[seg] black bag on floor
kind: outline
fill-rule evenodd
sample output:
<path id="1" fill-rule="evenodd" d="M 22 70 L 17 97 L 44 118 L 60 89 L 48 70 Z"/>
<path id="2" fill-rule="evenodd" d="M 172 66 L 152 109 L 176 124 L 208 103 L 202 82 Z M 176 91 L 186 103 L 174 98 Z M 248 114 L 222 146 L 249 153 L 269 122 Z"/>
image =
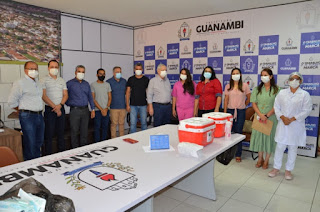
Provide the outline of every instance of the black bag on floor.
<path id="1" fill-rule="evenodd" d="M 24 190 L 25 192 L 33 194 L 44 199 L 46 199 L 46 203 L 45 212 L 75 212 L 75 208 L 72 200 L 66 197 L 59 195 L 55 195 L 50 192 L 47 188 L 38 181 L 31 177 L 27 179 L 19 182 L 19 183 L 15 185 L 4 194 L 0 196 L 0 200 L 4 200 L 13 197 L 17 197 L 20 188 Z"/>
<path id="2" fill-rule="evenodd" d="M 224 165 L 228 165 L 230 162 L 234 157 L 237 149 L 237 145 L 234 145 L 234 146 L 225 151 L 216 157 L 217 160 Z"/>

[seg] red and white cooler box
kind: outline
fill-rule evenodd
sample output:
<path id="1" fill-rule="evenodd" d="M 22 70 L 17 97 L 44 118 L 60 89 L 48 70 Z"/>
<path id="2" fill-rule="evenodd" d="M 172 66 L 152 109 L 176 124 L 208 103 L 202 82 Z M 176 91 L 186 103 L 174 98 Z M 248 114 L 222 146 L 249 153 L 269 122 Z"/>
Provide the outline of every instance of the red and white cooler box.
<path id="1" fill-rule="evenodd" d="M 225 126 L 227 121 L 231 121 L 233 124 L 233 115 L 229 113 L 215 112 L 210 112 L 212 113 L 207 113 L 202 115 L 203 118 L 206 118 L 211 119 L 215 121 L 216 127 L 214 135 L 214 137 L 221 137 L 225 136 Z"/>
<path id="2" fill-rule="evenodd" d="M 185 142 L 194 143 L 200 145 L 205 146 L 213 142 L 214 136 L 213 136 L 215 129 L 215 122 L 211 119 L 204 118 L 198 117 L 194 117 L 192 118 L 187 119 L 180 121 L 180 123 L 178 129 L 179 141 L 181 142 Z"/>

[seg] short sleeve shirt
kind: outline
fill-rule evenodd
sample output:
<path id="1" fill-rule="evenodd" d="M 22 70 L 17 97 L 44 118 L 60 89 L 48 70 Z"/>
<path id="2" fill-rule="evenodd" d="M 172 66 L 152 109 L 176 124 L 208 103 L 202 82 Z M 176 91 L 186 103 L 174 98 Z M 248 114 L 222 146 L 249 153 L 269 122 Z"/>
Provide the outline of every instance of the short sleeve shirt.
<path id="1" fill-rule="evenodd" d="M 147 105 L 146 94 L 146 89 L 148 88 L 149 80 L 147 77 L 143 76 L 140 78 L 139 79 L 134 76 L 136 75 L 134 75 L 130 77 L 127 82 L 127 87 L 129 87 L 131 88 L 130 99 L 130 105 L 137 106 L 142 106 Z"/>
<path id="2" fill-rule="evenodd" d="M 109 83 L 107 82 L 99 83 L 97 82 L 93 82 L 91 85 L 91 92 L 95 94 L 95 99 L 98 103 L 103 109 L 107 107 L 108 101 L 108 93 L 112 91 Z M 96 107 L 95 105 L 95 110 L 100 110 Z"/>

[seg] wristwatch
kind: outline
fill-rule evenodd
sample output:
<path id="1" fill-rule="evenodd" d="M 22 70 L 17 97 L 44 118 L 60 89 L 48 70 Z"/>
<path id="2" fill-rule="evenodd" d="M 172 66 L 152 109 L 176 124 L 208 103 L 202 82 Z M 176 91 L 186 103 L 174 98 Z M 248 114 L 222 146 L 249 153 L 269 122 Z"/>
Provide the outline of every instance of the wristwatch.
<path id="1" fill-rule="evenodd" d="M 108 106 L 107 109 L 110 110 L 110 106 Z"/>

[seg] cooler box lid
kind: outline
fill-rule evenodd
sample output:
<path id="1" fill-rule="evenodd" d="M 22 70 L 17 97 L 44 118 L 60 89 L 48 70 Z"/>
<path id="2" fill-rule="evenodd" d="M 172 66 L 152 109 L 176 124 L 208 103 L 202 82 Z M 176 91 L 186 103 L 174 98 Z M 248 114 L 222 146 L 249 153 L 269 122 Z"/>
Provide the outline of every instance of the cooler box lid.
<path id="1" fill-rule="evenodd" d="M 233 118 L 233 115 L 229 113 L 217 112 L 210 112 L 212 113 L 207 113 L 202 115 L 203 118 L 211 118 L 217 120 L 224 120 L 228 118 Z"/>
<path id="2" fill-rule="evenodd" d="M 192 117 L 194 118 L 184 119 L 186 120 L 181 120 L 179 125 L 184 128 L 199 129 L 205 128 L 210 126 L 214 128 L 215 127 L 215 123 L 214 120 L 206 118 L 200 117 Z"/>

